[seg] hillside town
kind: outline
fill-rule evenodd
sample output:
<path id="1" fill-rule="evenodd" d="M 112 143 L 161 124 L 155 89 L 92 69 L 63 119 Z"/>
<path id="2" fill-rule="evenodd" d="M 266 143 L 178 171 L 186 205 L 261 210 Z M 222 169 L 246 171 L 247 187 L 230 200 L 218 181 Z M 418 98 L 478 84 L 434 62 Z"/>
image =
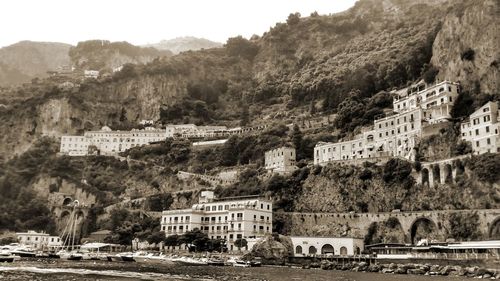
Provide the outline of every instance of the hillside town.
<path id="1" fill-rule="evenodd" d="M 500 281 L 500 68 L 498 20 L 499 0 L 374 0 L 233 2 L 227 0 L 142 3 L 136 0 L 125 0 L 112 4 L 91 0 L 66 3 L 6 0 L 0 25 L 12 28 L 0 40 L 0 279 L 13 281 L 164 280 L 278 281 L 299 280 L 418 281 L 427 279 L 465 281 L 474 278 Z"/>

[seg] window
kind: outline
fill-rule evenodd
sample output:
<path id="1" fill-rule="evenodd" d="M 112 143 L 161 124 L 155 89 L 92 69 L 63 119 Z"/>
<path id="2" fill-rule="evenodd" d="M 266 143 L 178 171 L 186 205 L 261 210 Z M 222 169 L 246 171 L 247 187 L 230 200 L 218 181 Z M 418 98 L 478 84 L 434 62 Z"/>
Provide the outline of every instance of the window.
<path id="1" fill-rule="evenodd" d="M 489 133 L 490 131 L 489 126 L 486 126 L 486 133 Z"/>
<path id="2" fill-rule="evenodd" d="M 479 141 L 476 141 L 476 147 L 479 147 Z"/>
<path id="3" fill-rule="evenodd" d="M 489 107 L 485 107 L 483 110 L 483 112 L 488 112 L 489 111 Z"/>
<path id="4" fill-rule="evenodd" d="M 487 140 L 487 144 L 490 145 L 491 143 L 490 138 L 485 139 Z"/>
<path id="5" fill-rule="evenodd" d="M 490 121 L 490 115 L 486 115 L 485 117 L 484 115 L 484 122 L 486 122 Z"/>
<path id="6" fill-rule="evenodd" d="M 475 133 L 476 136 L 479 135 L 479 129 L 477 129 L 476 128 Z"/>

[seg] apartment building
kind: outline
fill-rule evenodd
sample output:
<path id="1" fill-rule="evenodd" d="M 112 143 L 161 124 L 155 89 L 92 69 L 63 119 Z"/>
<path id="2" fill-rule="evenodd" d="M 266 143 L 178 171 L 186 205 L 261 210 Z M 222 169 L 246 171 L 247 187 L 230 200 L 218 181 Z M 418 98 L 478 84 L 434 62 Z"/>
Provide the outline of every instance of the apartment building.
<path id="1" fill-rule="evenodd" d="M 92 154 L 114 155 L 137 146 L 147 145 L 154 142 L 165 141 L 165 130 L 148 127 L 142 130 L 134 129 L 130 131 L 114 131 L 105 125 L 101 130 L 95 131 L 86 131 L 83 136 L 62 136 L 61 141 L 60 152 L 72 156 L 80 156 Z"/>
<path id="2" fill-rule="evenodd" d="M 500 128 L 500 122 L 498 111 L 498 102 L 492 102 L 490 101 L 470 115 L 467 121 L 461 123 L 461 136 L 463 140 L 471 143 L 474 154 L 481 154 L 489 152 L 494 153 L 500 152 L 500 138 L 499 134 Z"/>
<path id="3" fill-rule="evenodd" d="M 290 173 L 297 169 L 296 164 L 296 152 L 295 148 L 287 147 L 281 147 L 265 152 L 265 166 L 266 170 L 277 173 L 282 174 Z"/>
<path id="4" fill-rule="evenodd" d="M 447 121 L 450 117 L 450 110 L 460 91 L 459 85 L 448 81 L 444 81 L 433 85 L 427 86 L 422 82 L 404 89 L 391 92 L 394 98 L 393 103 L 393 113 L 381 118 L 375 119 L 372 127 L 366 129 L 351 140 L 334 143 L 319 142 L 316 146 L 314 152 L 314 164 L 321 165 L 334 161 L 342 161 L 360 159 L 378 159 L 392 157 L 400 157 L 413 160 L 415 156 L 414 148 L 418 143 L 421 137 L 423 128 L 429 125 Z"/>
<path id="5" fill-rule="evenodd" d="M 63 242 L 59 236 L 52 236 L 46 233 L 39 233 L 35 231 L 30 230 L 26 232 L 15 233 L 20 244 L 26 246 L 31 249 L 36 250 L 45 250 L 57 248 L 62 246 Z"/>
<path id="6" fill-rule="evenodd" d="M 246 239 L 259 238 L 272 233 L 272 201 L 255 196 L 245 197 L 216 199 L 212 191 L 203 191 L 200 197 L 199 203 L 194 205 L 189 209 L 163 211 L 161 221 L 161 229 L 166 232 L 166 236 L 175 235 L 181 235 L 196 228 L 207 234 L 210 239 L 225 239 L 230 250 L 235 249 L 234 242 L 238 239 Z"/>

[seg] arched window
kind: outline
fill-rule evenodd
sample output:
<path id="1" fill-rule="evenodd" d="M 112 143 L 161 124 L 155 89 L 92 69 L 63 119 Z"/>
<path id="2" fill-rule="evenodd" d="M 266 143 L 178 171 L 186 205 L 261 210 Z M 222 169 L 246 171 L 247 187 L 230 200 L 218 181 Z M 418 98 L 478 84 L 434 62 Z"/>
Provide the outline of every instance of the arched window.
<path id="1" fill-rule="evenodd" d="M 295 250 L 296 254 L 302 254 L 302 247 L 301 246 L 297 246 Z"/>
<path id="2" fill-rule="evenodd" d="M 347 255 L 347 248 L 343 246 L 343 247 L 340 248 L 340 255 Z"/>
<path id="3" fill-rule="evenodd" d="M 309 254 L 313 254 L 312 255 L 317 253 L 317 249 L 313 246 L 310 246 L 309 249 Z"/>

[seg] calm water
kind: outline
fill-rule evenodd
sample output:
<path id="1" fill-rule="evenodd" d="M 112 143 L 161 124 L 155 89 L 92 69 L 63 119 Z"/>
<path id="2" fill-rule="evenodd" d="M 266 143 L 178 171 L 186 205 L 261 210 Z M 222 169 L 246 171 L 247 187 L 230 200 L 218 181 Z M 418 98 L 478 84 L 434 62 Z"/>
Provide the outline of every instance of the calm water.
<path id="1" fill-rule="evenodd" d="M 278 267 L 244 268 L 200 266 L 160 265 L 154 265 L 139 263 L 111 262 L 99 261 L 84 261 L 78 262 L 70 261 L 40 260 L 38 261 L 24 261 L 8 264 L 0 264 L 0 280 L 29 280 L 48 281 L 71 280 L 75 281 L 108 280 L 190 280 L 238 280 L 242 281 L 253 280 L 271 280 L 282 281 L 297 280 L 304 281 L 308 280 L 319 281 L 408 281 L 423 281 L 427 280 L 440 281 L 452 281 L 473 280 L 468 278 L 428 276 L 394 275 L 375 273 L 328 271 L 313 269 L 306 270 L 302 269 Z"/>

